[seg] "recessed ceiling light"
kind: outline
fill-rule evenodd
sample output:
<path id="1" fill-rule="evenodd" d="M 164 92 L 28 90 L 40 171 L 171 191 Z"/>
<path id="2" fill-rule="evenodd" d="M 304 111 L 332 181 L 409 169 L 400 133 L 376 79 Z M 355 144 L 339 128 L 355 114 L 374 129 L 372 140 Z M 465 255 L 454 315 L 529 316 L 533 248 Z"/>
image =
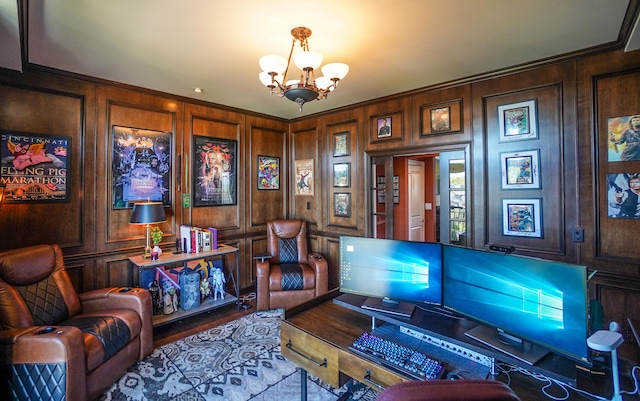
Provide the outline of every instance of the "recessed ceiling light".
<path id="1" fill-rule="evenodd" d="M 193 89 L 195 90 L 194 91 L 197 93 L 202 93 L 205 91 L 201 88 L 197 87 Z"/>

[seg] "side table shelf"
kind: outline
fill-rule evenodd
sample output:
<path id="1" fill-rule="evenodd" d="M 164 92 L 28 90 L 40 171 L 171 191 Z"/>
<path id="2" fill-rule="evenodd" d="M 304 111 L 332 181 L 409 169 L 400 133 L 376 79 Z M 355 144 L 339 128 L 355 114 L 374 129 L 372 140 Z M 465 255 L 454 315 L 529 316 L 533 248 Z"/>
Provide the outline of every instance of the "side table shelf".
<path id="1" fill-rule="evenodd" d="M 178 311 L 168 315 L 153 315 L 153 326 L 156 327 L 177 320 L 181 319 L 234 303 L 240 308 L 239 270 L 238 249 L 230 246 L 221 244 L 216 250 L 206 251 L 194 253 L 185 253 L 175 254 L 168 252 L 163 253 L 158 260 L 153 260 L 145 258 L 141 256 L 130 257 L 129 260 L 132 270 L 131 272 L 132 282 L 137 281 L 133 284 L 140 286 L 139 279 L 143 270 L 152 269 L 165 266 L 178 266 L 187 267 L 189 261 L 204 259 L 212 259 L 218 257 L 223 257 L 229 254 L 235 254 L 235 271 L 229 266 L 228 271 L 233 284 L 235 295 L 230 294 L 225 292 L 224 298 L 215 300 L 208 296 L 198 307 L 187 310 L 180 308 Z M 133 280 L 133 269 L 138 269 L 138 280 Z"/>

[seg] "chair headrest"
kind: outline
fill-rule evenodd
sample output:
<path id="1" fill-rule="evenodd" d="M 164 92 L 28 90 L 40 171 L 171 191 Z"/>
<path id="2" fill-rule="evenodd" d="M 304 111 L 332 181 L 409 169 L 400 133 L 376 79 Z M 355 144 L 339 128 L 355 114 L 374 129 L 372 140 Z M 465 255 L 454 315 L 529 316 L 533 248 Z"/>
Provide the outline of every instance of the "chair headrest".
<path id="1" fill-rule="evenodd" d="M 9 284 L 15 286 L 22 286 L 32 284 L 39 281 L 52 274 L 57 265 L 57 258 L 62 264 L 62 253 L 60 248 L 57 244 L 51 245 L 45 244 L 16 249 L 0 253 L 0 277 Z"/>

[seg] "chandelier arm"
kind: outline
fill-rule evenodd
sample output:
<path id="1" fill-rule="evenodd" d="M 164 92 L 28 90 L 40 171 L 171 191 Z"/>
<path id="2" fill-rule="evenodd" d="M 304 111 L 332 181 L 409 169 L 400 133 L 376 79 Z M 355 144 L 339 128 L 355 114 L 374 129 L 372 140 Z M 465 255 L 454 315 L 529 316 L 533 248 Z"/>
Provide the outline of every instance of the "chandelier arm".
<path id="1" fill-rule="evenodd" d="M 286 79 L 290 64 L 291 64 L 291 60 L 294 49 L 296 43 L 296 39 L 294 38 L 292 41 L 292 45 L 289 56 L 287 62 L 287 67 L 283 75 L 282 83 L 280 84 L 281 88 L 284 88 L 286 84 Z"/>

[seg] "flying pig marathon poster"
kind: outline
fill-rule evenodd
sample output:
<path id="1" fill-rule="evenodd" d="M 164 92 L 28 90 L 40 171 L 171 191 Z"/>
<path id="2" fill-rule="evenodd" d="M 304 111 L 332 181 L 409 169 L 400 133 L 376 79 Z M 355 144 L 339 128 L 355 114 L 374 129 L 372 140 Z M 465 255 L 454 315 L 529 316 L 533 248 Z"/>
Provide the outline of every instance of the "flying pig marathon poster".
<path id="1" fill-rule="evenodd" d="M 70 138 L 62 136 L 52 136 L 37 134 L 1 131 L 0 135 L 1 149 L 0 153 L 1 159 L 0 166 L 2 183 L 6 185 L 4 201 L 17 203 L 38 201 L 43 202 L 64 202 L 69 201 L 69 186 L 67 180 L 67 171 L 69 167 L 68 150 L 70 146 Z"/>

